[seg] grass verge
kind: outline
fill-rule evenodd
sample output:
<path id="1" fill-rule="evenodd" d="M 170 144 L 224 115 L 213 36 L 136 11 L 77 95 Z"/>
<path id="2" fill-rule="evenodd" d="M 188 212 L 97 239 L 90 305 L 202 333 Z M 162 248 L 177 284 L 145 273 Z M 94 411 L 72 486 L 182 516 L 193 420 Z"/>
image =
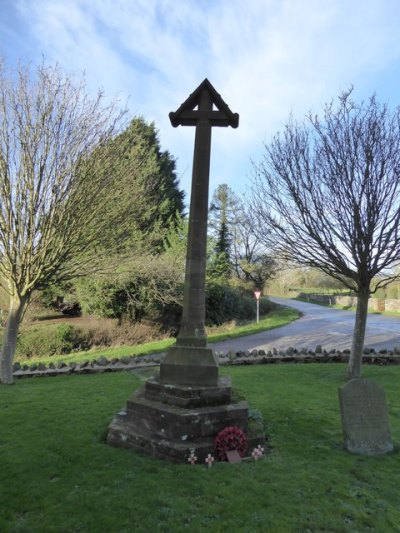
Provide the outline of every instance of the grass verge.
<path id="1" fill-rule="evenodd" d="M 328 302 L 324 302 L 310 298 L 298 297 L 292 298 L 294 300 L 301 301 L 301 302 L 310 303 L 326 307 L 337 309 L 355 311 L 356 308 L 353 306 L 345 306 L 338 304 L 329 304 Z"/>
<path id="2" fill-rule="evenodd" d="M 306 303 L 310 303 L 322 306 L 327 307 L 344 310 L 347 310 L 355 312 L 357 307 L 353 306 L 346 306 L 338 304 L 331 304 L 310 298 L 297 297 L 292 299 Z M 369 310 L 368 313 L 370 314 L 386 316 L 396 318 L 400 318 L 400 311 L 379 311 Z"/>
<path id="3" fill-rule="evenodd" d="M 147 532 L 151 531 L 236 532 L 385 532 L 400 531 L 400 486 L 398 482 L 400 455 L 396 453 L 381 457 L 365 457 L 348 454 L 342 449 L 337 388 L 343 383 L 344 365 L 318 364 L 243 367 L 221 369 L 222 375 L 230 375 L 237 390 L 246 396 L 251 406 L 260 410 L 263 414 L 272 449 L 262 461 L 229 465 L 221 462 L 209 470 L 204 466 L 177 465 L 124 450 L 112 448 L 104 444 L 105 431 L 112 418 L 140 383 L 139 378 L 129 372 L 108 374 L 18 380 L 15 385 L 0 387 L 0 531 L 15 532 Z M 400 442 L 400 398 L 398 394 L 400 367 L 366 367 L 363 374 L 384 386 L 388 401 L 394 443 Z"/>
<path id="4" fill-rule="evenodd" d="M 60 361 L 81 363 L 103 355 L 108 358 L 139 355 L 145 355 L 162 352 L 171 346 L 175 341 L 174 337 L 162 340 L 151 342 L 135 346 L 122 346 L 99 349 L 60 355 L 54 355 L 47 357 L 41 357 L 31 358 L 26 362 L 33 363 L 43 363 L 47 364 L 51 362 L 56 363 Z M 261 318 L 259 323 L 253 322 L 238 326 L 233 329 L 228 331 L 208 334 L 208 343 L 219 342 L 225 340 L 253 334 L 283 326 L 295 320 L 299 317 L 299 312 L 294 309 L 286 308 L 282 307 Z M 24 363 L 21 359 L 19 362 Z"/>

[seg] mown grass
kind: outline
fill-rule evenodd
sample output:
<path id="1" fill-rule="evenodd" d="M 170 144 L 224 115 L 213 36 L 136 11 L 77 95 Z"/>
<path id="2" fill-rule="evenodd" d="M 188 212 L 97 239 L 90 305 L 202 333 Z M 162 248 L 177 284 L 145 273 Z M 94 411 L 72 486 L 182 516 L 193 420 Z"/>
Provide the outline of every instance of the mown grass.
<path id="1" fill-rule="evenodd" d="M 158 341 L 149 342 L 144 344 L 133 346 L 124 346 L 96 349 L 92 350 L 59 355 L 54 355 L 47 357 L 32 357 L 26 362 L 33 363 L 42 363 L 47 364 L 51 362 L 56 363 L 61 361 L 81 363 L 93 359 L 102 355 L 108 358 L 127 356 L 144 355 L 163 352 L 175 343 L 175 338 L 169 338 Z M 233 329 L 216 333 L 211 333 L 208 337 L 208 342 L 211 343 L 253 334 L 283 326 L 295 320 L 300 316 L 298 310 L 287 308 L 280 308 L 271 312 L 260 319 L 259 323 L 253 322 L 238 326 Z M 18 362 L 24 363 L 23 359 Z"/>
<path id="2" fill-rule="evenodd" d="M 140 382 L 139 378 L 128 372 L 122 373 L 18 380 L 15 385 L 0 387 L 0 532 L 182 532 L 269 532 L 273 533 L 310 532 L 400 532 L 400 485 L 398 481 L 400 455 L 396 453 L 381 457 L 365 457 L 348 454 L 342 448 L 337 389 L 343 383 L 344 365 L 319 365 L 272 365 L 221 369 L 222 374 L 231 376 L 235 387 L 246 396 L 251 406 L 262 411 L 272 448 L 262 461 L 229 465 L 221 462 L 209 470 L 204 466 L 177 465 L 128 451 L 109 447 L 104 442 L 106 427 Z M 400 442 L 400 398 L 398 394 L 400 367 L 367 367 L 364 375 L 386 387 L 393 438 L 396 443 Z"/>

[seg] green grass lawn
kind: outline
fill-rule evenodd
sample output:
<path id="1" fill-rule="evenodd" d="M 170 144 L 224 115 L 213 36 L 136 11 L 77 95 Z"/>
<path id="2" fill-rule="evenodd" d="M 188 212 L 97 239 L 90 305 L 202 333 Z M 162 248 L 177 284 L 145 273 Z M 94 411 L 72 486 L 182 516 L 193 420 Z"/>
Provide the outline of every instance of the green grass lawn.
<path id="1" fill-rule="evenodd" d="M 221 369 L 222 374 L 231 376 L 235 387 L 246 396 L 251 406 L 263 412 L 272 450 L 262 461 L 234 464 L 218 463 L 210 470 L 203 466 L 177 465 L 124 450 L 112 448 L 104 444 L 105 431 L 112 418 L 141 383 L 138 377 L 128 372 L 19 380 L 12 386 L 0 386 L 0 531 L 9 532 L 206 532 L 269 532 L 273 533 L 310 532 L 400 532 L 400 455 L 396 453 L 381 457 L 365 457 L 348 454 L 342 448 L 337 389 L 343 382 L 345 366 L 335 364 L 305 365 L 271 365 Z M 384 386 L 388 400 L 393 439 L 396 444 L 400 442 L 400 424 L 399 367 L 366 367 L 363 374 Z"/>
<path id="2" fill-rule="evenodd" d="M 133 346 L 122 346 L 98 349 L 59 355 L 54 355 L 46 357 L 33 357 L 28 360 L 18 359 L 20 363 L 43 363 L 47 364 L 51 362 L 56 363 L 60 361 L 80 363 L 91 360 L 102 355 L 108 358 L 139 355 L 146 355 L 165 351 L 167 349 L 175 343 L 175 337 Z M 281 307 L 260 318 L 258 325 L 255 321 L 240 325 L 226 331 L 213 332 L 213 328 L 211 328 L 208 338 L 208 343 L 218 342 L 229 339 L 250 335 L 283 326 L 295 320 L 299 317 L 299 312 L 294 309 Z"/>

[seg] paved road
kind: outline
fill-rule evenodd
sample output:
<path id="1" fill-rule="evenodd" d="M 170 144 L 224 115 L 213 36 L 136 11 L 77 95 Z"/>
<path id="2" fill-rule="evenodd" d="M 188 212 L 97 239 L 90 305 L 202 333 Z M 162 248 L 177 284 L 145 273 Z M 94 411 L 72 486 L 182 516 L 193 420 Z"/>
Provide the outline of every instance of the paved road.
<path id="1" fill-rule="evenodd" d="M 329 350 L 334 348 L 342 350 L 351 347 L 351 338 L 354 325 L 355 313 L 297 301 L 280 298 L 270 297 L 274 302 L 298 309 L 303 313 L 302 317 L 296 321 L 286 326 L 254 335 L 212 344 L 213 349 L 221 352 L 258 349 L 284 349 L 290 346 L 297 348 L 309 348 L 313 349 L 320 344 L 325 349 Z M 400 346 L 400 318 L 395 318 L 372 314 L 368 316 L 365 346 L 376 349 L 386 348 L 391 350 L 395 346 Z"/>

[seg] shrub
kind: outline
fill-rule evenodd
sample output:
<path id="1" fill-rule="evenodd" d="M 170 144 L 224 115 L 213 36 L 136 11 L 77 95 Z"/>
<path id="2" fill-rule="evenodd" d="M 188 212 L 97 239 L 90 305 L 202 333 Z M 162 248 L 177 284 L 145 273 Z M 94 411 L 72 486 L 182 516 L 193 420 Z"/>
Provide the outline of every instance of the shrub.
<path id="1" fill-rule="evenodd" d="M 105 279 L 100 279 L 87 277 L 77 280 L 76 287 L 77 297 L 84 313 L 101 317 L 112 317 L 110 318 L 120 317 L 126 309 L 126 296 L 119 285 Z"/>
<path id="2" fill-rule="evenodd" d="M 256 302 L 253 296 L 244 295 L 241 290 L 219 282 L 215 281 L 207 283 L 206 289 L 206 325 L 210 326 L 215 325 L 220 325 L 233 319 L 244 320 L 254 319 L 256 315 Z M 260 315 L 264 315 L 270 312 L 276 306 L 266 298 L 260 299 Z"/>
<path id="3" fill-rule="evenodd" d="M 62 324 L 55 327 L 43 327 L 27 329 L 20 334 L 18 338 L 16 350 L 16 358 L 22 359 L 52 355 L 57 354 L 66 354 L 76 350 L 86 349 L 90 343 L 87 334 L 69 324 Z"/>
<path id="4" fill-rule="evenodd" d="M 260 315 L 265 315 L 274 310 L 277 308 L 277 303 L 276 305 L 273 301 L 272 303 L 268 298 L 261 298 L 260 301 L 260 305 L 259 309 L 260 311 Z"/>
<path id="5" fill-rule="evenodd" d="M 240 304 L 240 297 L 236 291 L 230 287 L 214 281 L 209 283 L 206 287 L 206 325 L 218 325 L 238 317 Z"/>
<path id="6" fill-rule="evenodd" d="M 66 323 L 56 325 L 47 323 L 39 326 L 33 326 L 22 328 L 18 338 L 16 353 L 16 359 L 20 361 L 35 357 L 45 357 L 57 354 L 66 354 L 76 351 L 87 350 L 94 346 L 131 345 L 139 344 L 159 339 L 161 335 L 160 328 L 149 322 L 144 322 L 133 324 L 125 322 L 120 325 L 112 324 L 108 321 L 80 323 L 79 327 Z M 2 341 L 2 333 L 0 330 L 0 344 Z"/>

